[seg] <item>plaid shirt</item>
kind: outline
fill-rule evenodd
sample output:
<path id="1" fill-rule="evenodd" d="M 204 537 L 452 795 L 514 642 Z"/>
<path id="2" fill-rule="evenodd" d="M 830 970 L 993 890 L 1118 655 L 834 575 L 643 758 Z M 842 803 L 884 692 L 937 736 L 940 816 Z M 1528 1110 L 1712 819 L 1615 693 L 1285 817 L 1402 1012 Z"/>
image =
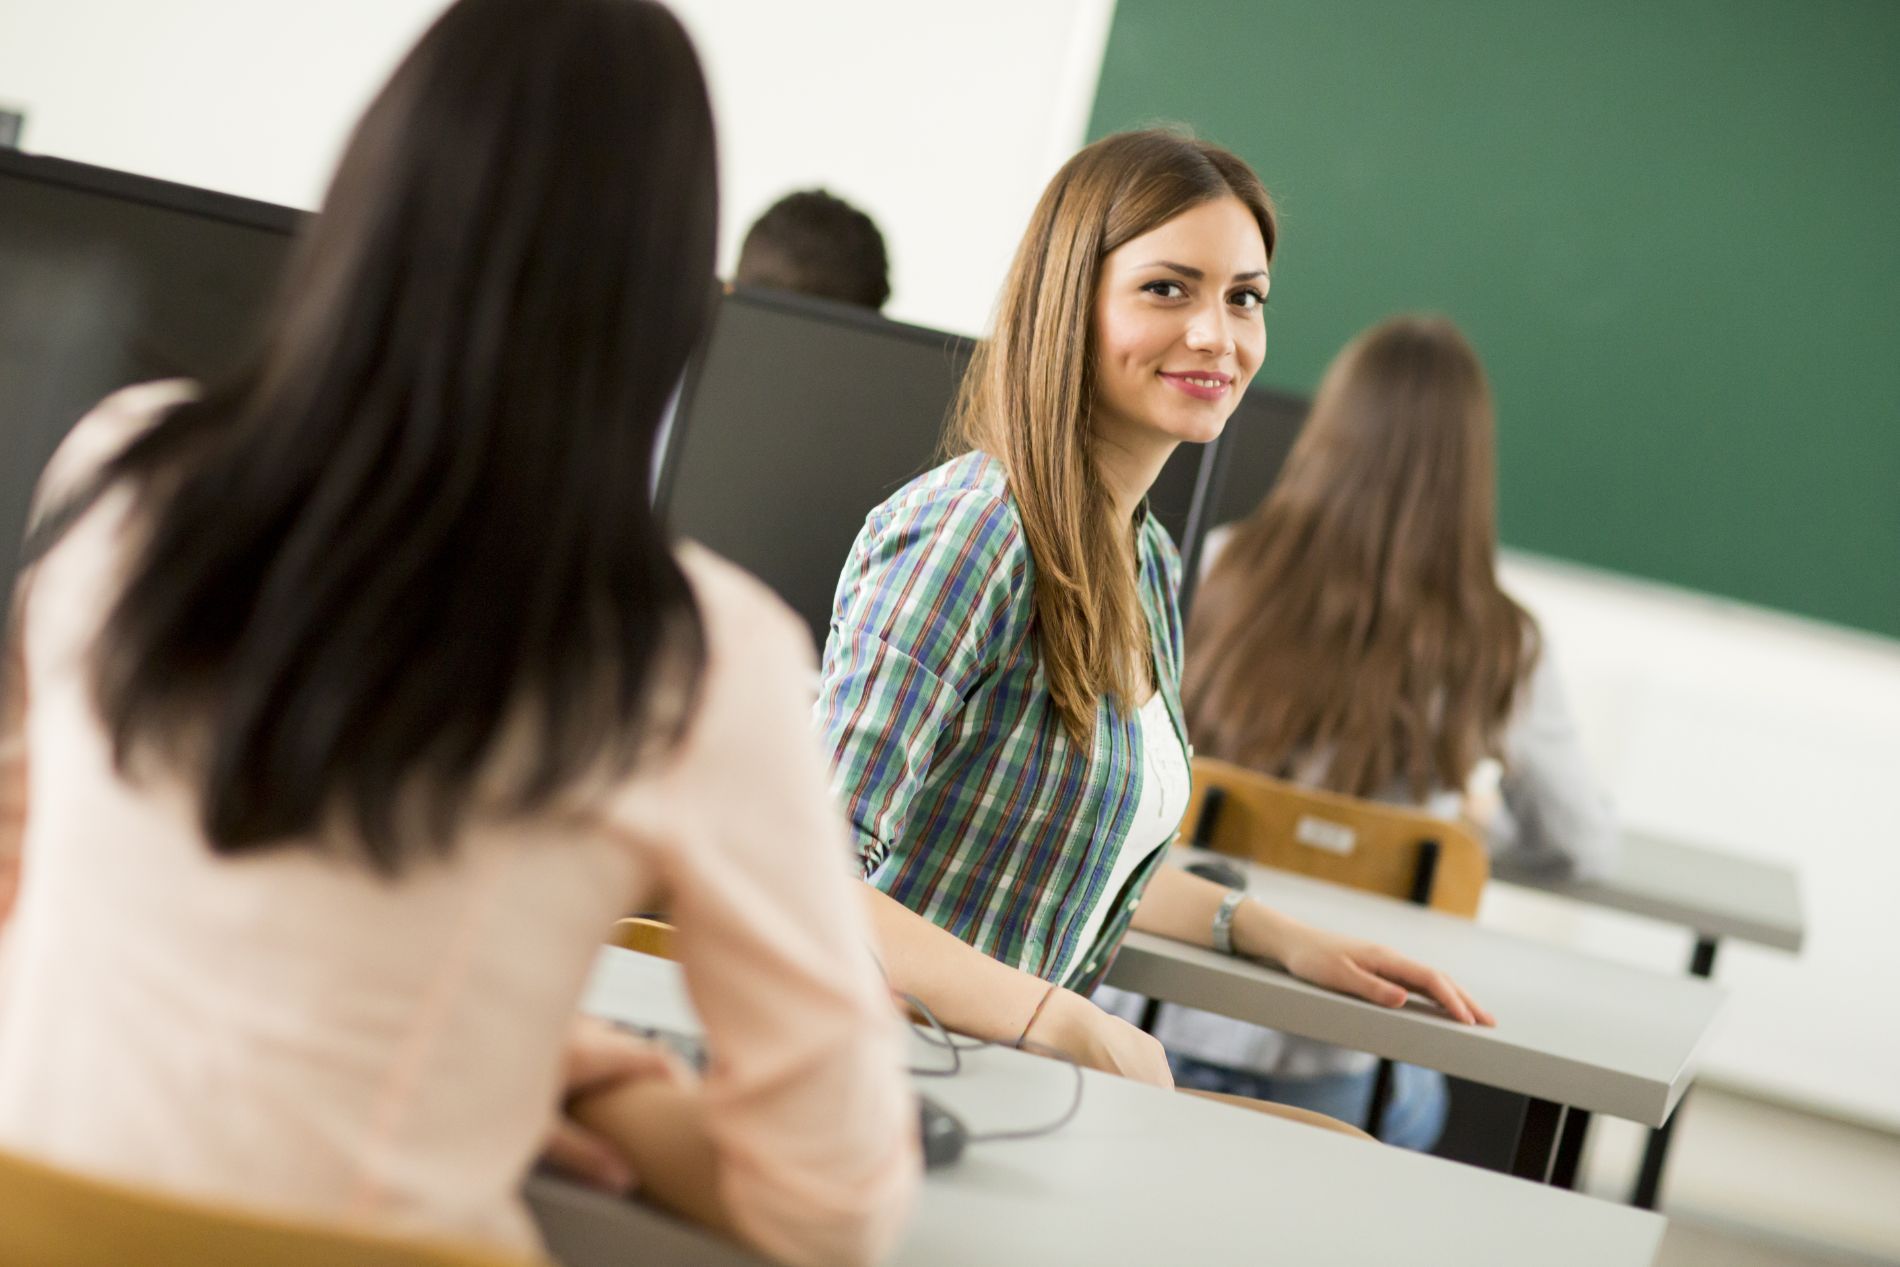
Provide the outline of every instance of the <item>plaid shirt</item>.
<path id="1" fill-rule="evenodd" d="M 1144 754 L 1139 716 L 1119 714 L 1106 699 L 1098 705 L 1092 752 L 1070 741 L 1048 691 L 1033 632 L 1033 560 L 1000 462 L 975 452 L 928 471 L 870 513 L 841 575 L 825 656 L 816 719 L 833 759 L 835 789 L 853 824 L 865 880 L 979 949 L 1024 971 L 1079 989 L 1093 988 L 1106 969 L 1165 850 L 1156 850 L 1116 895 L 1104 892 L 1139 803 Z M 1180 566 L 1176 549 L 1158 520 L 1146 515 L 1139 532 L 1140 599 L 1151 632 L 1154 673 L 1176 733 L 1186 747 L 1179 697 L 1183 637 L 1176 602 Z M 1113 900 L 1092 945 L 1079 944 L 1091 910 Z"/>

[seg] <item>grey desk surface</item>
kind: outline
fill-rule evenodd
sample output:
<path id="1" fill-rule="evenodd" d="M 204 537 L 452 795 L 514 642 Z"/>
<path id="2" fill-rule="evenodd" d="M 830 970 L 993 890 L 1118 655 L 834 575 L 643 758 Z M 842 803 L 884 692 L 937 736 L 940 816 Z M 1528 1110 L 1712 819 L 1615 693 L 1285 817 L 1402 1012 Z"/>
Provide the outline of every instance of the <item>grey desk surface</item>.
<path id="1" fill-rule="evenodd" d="M 1626 833 L 1616 870 L 1601 880 L 1579 881 L 1498 861 L 1492 870 L 1495 879 L 1683 926 L 1702 936 L 1737 938 L 1792 952 L 1800 950 L 1805 932 L 1797 875 L 1790 867 L 1671 840 L 1650 833 Z"/>
<path id="2" fill-rule="evenodd" d="M 970 1264 L 1086 1264 L 1097 1267 L 1261 1260 L 1294 1263 L 1483 1267 L 1487 1264 L 1612 1267 L 1653 1263 L 1664 1227 L 1661 1217 L 1539 1185 L 1088 1072 L 1080 1112 L 1066 1127 L 1039 1139 L 974 1143 L 958 1165 L 932 1174 L 892 1267 L 966 1267 Z M 664 1261 L 725 1266 L 756 1262 L 746 1254 L 703 1238 L 653 1212 L 539 1179 L 529 1193 L 551 1247 L 568 1267 L 618 1266 L 653 1231 L 673 1250 Z M 1069 1066 L 1018 1052 L 991 1048 L 963 1054 L 963 1072 L 951 1078 L 918 1078 L 918 1085 L 979 1131 L 1021 1128 L 1058 1118 L 1073 1096 L 1076 1074 Z M 584 1005 L 589 1011 L 651 1027 L 698 1032 L 674 965 L 609 949 L 597 965 Z M 919 1067 L 940 1067 L 946 1055 L 917 1040 L 911 1057 Z"/>
<path id="3" fill-rule="evenodd" d="M 1689 1085 L 1723 996 L 1720 988 L 1698 978 L 1644 970 L 1505 933 L 1409 904 L 1249 864 L 1249 890 L 1273 906 L 1306 922 L 1381 942 L 1450 974 L 1499 1019 L 1496 1028 L 1459 1025 L 1422 1001 L 1391 1010 L 1303 983 L 1282 970 L 1138 932 L 1128 936 L 1107 980 L 1118 987 L 1433 1068 L 1491 1086 L 1656 1127 L 1665 1120 Z"/>

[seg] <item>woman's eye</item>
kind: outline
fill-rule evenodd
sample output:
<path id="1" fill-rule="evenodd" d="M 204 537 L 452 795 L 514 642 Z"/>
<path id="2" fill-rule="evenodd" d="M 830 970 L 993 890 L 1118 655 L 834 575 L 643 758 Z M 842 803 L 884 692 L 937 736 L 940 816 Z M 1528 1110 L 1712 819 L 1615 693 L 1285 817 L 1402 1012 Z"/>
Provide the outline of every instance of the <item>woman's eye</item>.
<path id="1" fill-rule="evenodd" d="M 1253 288 L 1246 288 L 1232 295 L 1230 302 L 1244 311 L 1253 311 L 1262 307 L 1266 301 L 1266 296 L 1258 290 Z"/>
<path id="2" fill-rule="evenodd" d="M 1143 289 L 1165 299 L 1173 299 L 1185 296 L 1185 289 L 1179 282 L 1168 280 L 1158 280 L 1146 284 Z"/>

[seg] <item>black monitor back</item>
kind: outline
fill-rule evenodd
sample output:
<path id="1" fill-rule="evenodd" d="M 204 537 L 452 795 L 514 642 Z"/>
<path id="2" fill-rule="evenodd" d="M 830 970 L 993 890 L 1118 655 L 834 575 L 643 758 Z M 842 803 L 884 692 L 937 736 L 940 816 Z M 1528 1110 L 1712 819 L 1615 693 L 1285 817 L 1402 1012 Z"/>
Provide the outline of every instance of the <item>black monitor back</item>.
<path id="1" fill-rule="evenodd" d="M 770 291 L 739 287 L 723 298 L 707 343 L 690 369 L 662 464 L 659 503 L 677 532 L 704 544 L 764 579 L 807 622 L 820 643 L 827 632 L 839 574 L 868 512 L 936 461 L 942 429 L 973 346 L 968 339 L 884 319 L 851 306 Z M 1151 506 L 1179 543 L 1186 533 L 1203 450 L 1186 446 L 1173 457 L 1151 493 Z"/>
<path id="2" fill-rule="evenodd" d="M 0 456 L 0 574 L 10 594 L 17 550 L 38 473 L 67 431 L 101 396 L 133 382 L 181 375 L 199 378 L 221 374 L 247 349 L 278 282 L 300 214 L 286 208 L 47 157 L 0 151 Z"/>

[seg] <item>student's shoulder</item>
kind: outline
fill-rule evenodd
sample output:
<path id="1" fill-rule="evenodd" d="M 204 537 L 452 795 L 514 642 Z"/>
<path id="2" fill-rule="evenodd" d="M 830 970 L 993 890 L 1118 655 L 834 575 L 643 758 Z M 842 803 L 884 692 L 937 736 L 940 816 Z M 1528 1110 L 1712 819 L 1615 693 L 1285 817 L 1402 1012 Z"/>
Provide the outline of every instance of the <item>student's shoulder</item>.
<path id="1" fill-rule="evenodd" d="M 910 536 L 955 532 L 956 539 L 977 545 L 983 552 L 1028 553 L 1020 515 L 1001 462 L 977 450 L 948 461 L 914 478 L 867 515 L 867 529 L 876 534 L 900 533 Z"/>
<path id="2" fill-rule="evenodd" d="M 865 621 L 895 630 L 900 627 L 982 629 L 1008 641 L 1011 629 L 1029 617 L 1025 596 L 1034 588 L 1034 568 L 1027 536 L 1000 462 L 980 452 L 955 458 L 911 481 L 869 514 L 840 579 L 839 602 Z"/>
<path id="3" fill-rule="evenodd" d="M 197 396 L 197 385 L 187 380 L 167 380 L 130 386 L 108 395 L 74 425 L 43 469 L 36 496 L 36 512 L 77 491 L 93 473 L 102 468 L 171 409 Z"/>
<path id="4" fill-rule="evenodd" d="M 695 542 L 684 542 L 676 549 L 676 557 L 691 587 L 710 651 L 717 655 L 722 649 L 742 645 L 751 649 L 770 648 L 785 656 L 816 662 L 809 633 L 791 608 L 762 581 L 737 565 Z"/>

